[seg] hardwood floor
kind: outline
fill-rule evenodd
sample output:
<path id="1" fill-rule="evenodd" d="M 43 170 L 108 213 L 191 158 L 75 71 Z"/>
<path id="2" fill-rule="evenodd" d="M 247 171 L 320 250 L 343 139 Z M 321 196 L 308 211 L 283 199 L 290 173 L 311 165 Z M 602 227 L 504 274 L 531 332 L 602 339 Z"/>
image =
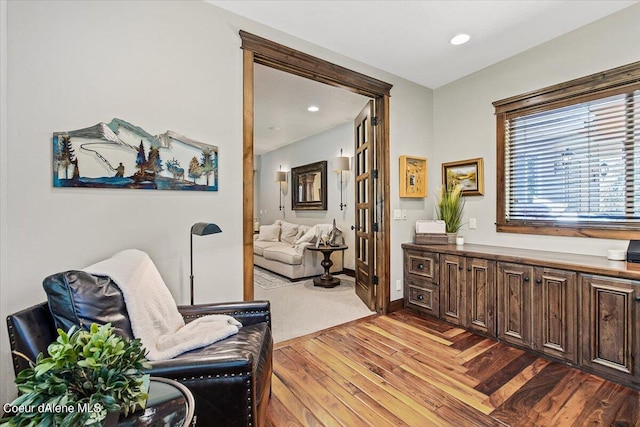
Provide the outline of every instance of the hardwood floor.
<path id="1" fill-rule="evenodd" d="M 274 353 L 273 393 L 268 411 L 268 426 L 376 426 L 506 426 L 639 426 L 640 392 L 566 366 L 549 361 L 468 332 L 438 320 L 424 319 L 404 310 L 385 316 L 366 318 L 276 345 Z"/>

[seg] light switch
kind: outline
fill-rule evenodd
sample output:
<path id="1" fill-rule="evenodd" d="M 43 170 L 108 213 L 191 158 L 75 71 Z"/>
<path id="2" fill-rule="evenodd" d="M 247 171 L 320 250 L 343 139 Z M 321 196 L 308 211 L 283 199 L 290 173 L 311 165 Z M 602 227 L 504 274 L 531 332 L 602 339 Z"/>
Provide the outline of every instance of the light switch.
<path id="1" fill-rule="evenodd" d="M 469 218 L 469 228 L 472 229 L 476 229 L 477 227 L 477 225 L 476 218 Z"/>
<path id="2" fill-rule="evenodd" d="M 403 209 L 401 214 L 402 216 L 402 220 L 406 220 L 407 218 L 407 213 L 406 209 Z"/>
<path id="3" fill-rule="evenodd" d="M 401 218 L 401 210 L 399 209 L 394 209 L 393 214 L 394 221 L 395 220 L 400 220 Z"/>

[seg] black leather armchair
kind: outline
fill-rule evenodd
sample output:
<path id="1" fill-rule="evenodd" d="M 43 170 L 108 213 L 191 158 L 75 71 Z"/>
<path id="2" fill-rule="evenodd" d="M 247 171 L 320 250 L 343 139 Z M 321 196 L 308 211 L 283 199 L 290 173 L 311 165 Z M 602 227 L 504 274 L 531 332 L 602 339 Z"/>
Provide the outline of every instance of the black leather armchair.
<path id="1" fill-rule="evenodd" d="M 177 307 L 187 322 L 208 314 L 229 314 L 244 324 L 238 334 L 205 347 L 182 354 L 170 360 L 152 362 L 151 375 L 174 379 L 184 384 L 194 394 L 196 421 L 199 426 L 222 426 L 226 427 L 265 426 L 265 415 L 271 391 L 273 341 L 271 333 L 270 306 L 268 301 L 186 306 Z M 47 346 L 57 338 L 55 324 L 47 303 L 43 302 L 8 316 L 7 321 L 11 350 L 22 353 L 34 362 L 39 353 L 46 352 Z M 28 367 L 28 362 L 12 353 L 15 374 Z"/>

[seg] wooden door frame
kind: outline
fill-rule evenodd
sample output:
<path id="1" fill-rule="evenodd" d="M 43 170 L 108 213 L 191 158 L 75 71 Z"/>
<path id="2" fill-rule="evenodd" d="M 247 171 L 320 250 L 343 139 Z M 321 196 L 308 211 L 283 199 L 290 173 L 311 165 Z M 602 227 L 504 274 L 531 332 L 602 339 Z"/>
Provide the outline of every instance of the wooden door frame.
<path id="1" fill-rule="evenodd" d="M 379 282 L 376 294 L 376 311 L 381 314 L 387 314 L 390 302 L 390 245 L 389 196 L 390 192 L 389 161 L 389 98 L 392 85 L 268 40 L 241 30 L 239 34 L 242 40 L 243 58 L 243 259 L 243 296 L 245 301 L 254 300 L 253 255 L 254 179 L 253 175 L 254 163 L 254 64 L 260 64 L 296 75 L 344 89 L 374 99 L 376 114 L 378 121 L 376 128 L 376 150 L 378 175 L 375 204 L 377 208 L 375 220 L 378 224 L 379 230 L 375 235 L 376 249 L 376 272 Z"/>

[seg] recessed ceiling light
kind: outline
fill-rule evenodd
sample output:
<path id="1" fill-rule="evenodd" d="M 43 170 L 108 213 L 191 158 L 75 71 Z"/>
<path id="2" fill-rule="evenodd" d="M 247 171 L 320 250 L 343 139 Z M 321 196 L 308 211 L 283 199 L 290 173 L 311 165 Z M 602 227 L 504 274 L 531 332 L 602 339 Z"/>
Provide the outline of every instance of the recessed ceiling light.
<path id="1" fill-rule="evenodd" d="M 310 106 L 306 109 L 310 112 L 315 112 L 319 111 L 319 107 L 315 106 Z"/>
<path id="2" fill-rule="evenodd" d="M 450 42 L 453 45 L 461 45 L 469 41 L 471 37 L 467 34 L 461 33 L 462 34 L 458 34 L 451 39 Z"/>

